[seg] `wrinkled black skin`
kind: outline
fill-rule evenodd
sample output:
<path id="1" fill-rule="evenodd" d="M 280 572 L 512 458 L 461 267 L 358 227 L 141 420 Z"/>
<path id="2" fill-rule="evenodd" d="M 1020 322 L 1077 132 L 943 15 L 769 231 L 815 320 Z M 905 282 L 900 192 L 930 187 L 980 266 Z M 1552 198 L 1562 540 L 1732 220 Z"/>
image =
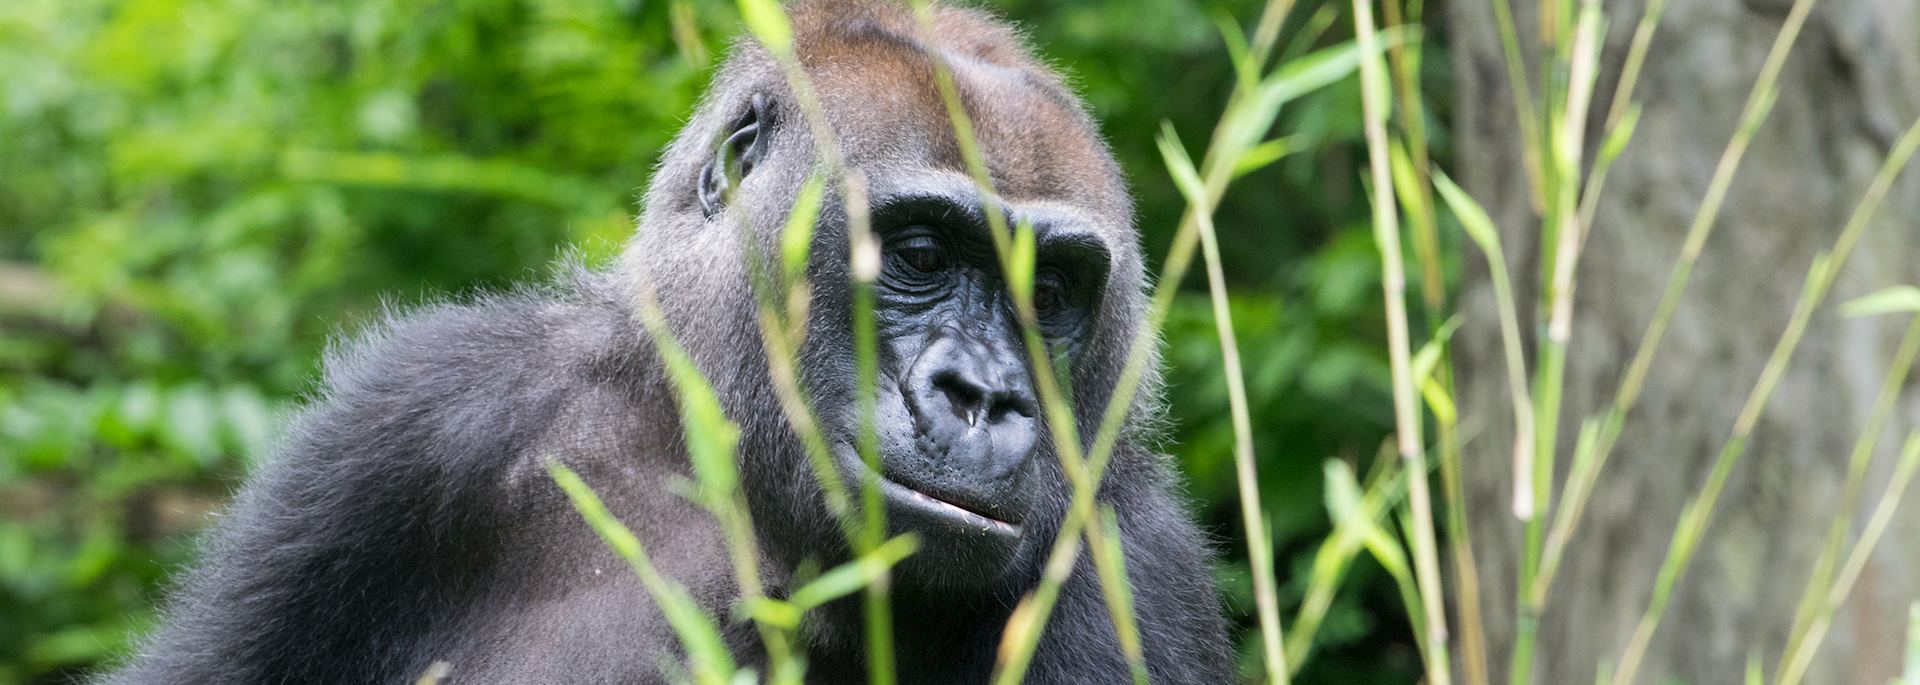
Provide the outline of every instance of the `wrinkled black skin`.
<path id="1" fill-rule="evenodd" d="M 622 265 L 603 271 L 576 269 L 558 284 L 401 314 L 329 354 L 321 390 L 209 535 L 203 560 L 172 595 L 162 626 L 107 683 L 409 682 L 438 660 L 452 665 L 450 682 L 666 682 L 679 643 L 631 571 L 585 526 L 543 468 L 553 458 L 577 471 L 647 546 L 655 562 L 713 616 L 731 617 L 738 594 L 719 530 L 707 512 L 671 493 L 674 481 L 690 478 L 674 394 L 635 311 L 637 292 L 656 292 L 670 325 L 742 427 L 742 472 L 771 593 L 783 592 L 797 567 L 840 562 L 848 551 L 770 388 L 739 241 L 777 255 L 777 227 L 814 158 L 812 143 L 772 69 L 751 49 L 724 68 L 711 95 L 661 164 L 638 239 Z M 909 158 L 865 156 L 850 144 L 849 162 L 870 170 L 873 225 L 886 246 L 877 288 L 883 469 L 891 479 L 953 496 L 1021 527 L 1014 540 L 980 540 L 890 511 L 896 529 L 919 532 L 926 546 L 894 579 L 894 627 L 902 683 L 984 682 L 1011 606 L 1034 585 L 1070 498 L 1028 378 L 1014 319 L 985 239 L 982 203 L 961 178 L 912 173 Z M 1186 517 L 1164 463 L 1128 431 L 1099 494 L 1117 513 L 1148 669 L 1157 683 L 1226 683 L 1234 673 L 1203 536 Z M 1004 210 L 1035 225 L 1049 304 L 1041 319 L 1048 343 L 1070 369 L 1077 415 L 1099 417 L 1143 308 L 1141 263 L 1123 207 L 1102 233 L 1056 204 L 1003 204 Z M 846 217 L 834 209 L 821 218 L 809 273 L 816 291 L 801 370 L 847 477 L 852 478 L 853 375 Z M 1028 673 L 1030 683 L 1117 683 L 1130 681 L 1091 561 L 1083 554 L 1062 591 Z M 865 681 L 859 605 L 847 600 L 810 614 L 806 626 L 810 682 Z M 964 438 L 939 375 L 975 378 L 990 439 Z M 737 660 L 764 669 L 764 654 L 749 623 L 723 620 Z M 929 231 L 940 235 L 940 270 L 915 271 L 904 240 Z M 1151 376 L 1134 415 L 1155 416 Z M 726 188 L 730 162 L 740 187 Z M 1099 178 L 1118 187 L 1111 166 Z"/>

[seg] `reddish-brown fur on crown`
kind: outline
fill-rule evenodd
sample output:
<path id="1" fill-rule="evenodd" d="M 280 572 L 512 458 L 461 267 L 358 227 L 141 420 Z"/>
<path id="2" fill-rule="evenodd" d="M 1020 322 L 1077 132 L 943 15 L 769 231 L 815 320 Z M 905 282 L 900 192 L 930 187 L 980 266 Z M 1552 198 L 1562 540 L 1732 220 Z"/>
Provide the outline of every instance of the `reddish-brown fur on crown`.
<path id="1" fill-rule="evenodd" d="M 851 0 L 813 0 L 790 7 L 799 58 L 820 95 L 851 162 L 858 167 L 870 156 L 921 156 L 930 166 L 964 173 L 966 168 L 936 81 L 935 60 L 949 68 L 998 192 L 1007 198 L 1063 201 L 1086 208 L 1128 209 L 1119 175 L 1093 123 L 1056 73 L 1035 58 L 1015 29 L 974 9 L 934 5 L 929 27 L 904 3 Z"/>

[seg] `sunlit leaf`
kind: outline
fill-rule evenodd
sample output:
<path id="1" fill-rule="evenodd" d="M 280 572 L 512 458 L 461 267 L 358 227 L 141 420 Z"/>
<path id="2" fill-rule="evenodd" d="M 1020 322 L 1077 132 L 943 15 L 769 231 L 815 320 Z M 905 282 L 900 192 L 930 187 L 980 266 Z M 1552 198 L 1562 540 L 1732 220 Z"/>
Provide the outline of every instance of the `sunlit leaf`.
<path id="1" fill-rule="evenodd" d="M 919 545 L 917 539 L 910 535 L 902 535 L 891 539 L 869 552 L 829 570 L 793 592 L 788 600 L 798 611 L 807 611 L 858 591 L 884 576 L 890 569 L 915 551 Z"/>
<path id="2" fill-rule="evenodd" d="M 1240 157 L 1234 167 L 1233 176 L 1237 178 L 1261 169 L 1301 149 L 1305 144 L 1305 137 L 1296 135 L 1270 140 L 1247 149 Z"/>
<path id="3" fill-rule="evenodd" d="M 816 223 L 818 219 L 824 193 L 824 181 L 819 175 L 810 175 L 797 194 L 782 235 L 782 259 L 785 279 L 790 285 L 804 274 L 808 261 Z"/>
<path id="4" fill-rule="evenodd" d="M 1859 317 L 1898 312 L 1920 313 L 1920 289 L 1913 286 L 1898 286 L 1882 290 L 1846 303 L 1841 308 L 1842 315 L 1848 317 Z"/>
<path id="5" fill-rule="evenodd" d="M 1023 220 L 1016 226 L 1011 244 L 1008 249 L 1007 267 L 1008 271 L 1006 275 L 1009 290 L 1017 302 L 1032 304 L 1036 259 L 1036 249 L 1034 229 L 1030 222 Z"/>
<path id="6" fill-rule="evenodd" d="M 1325 460 L 1323 467 L 1326 504 L 1332 519 L 1336 522 L 1349 521 L 1352 517 L 1361 515 L 1361 489 L 1351 467 L 1344 461 L 1336 459 Z"/>
<path id="7" fill-rule="evenodd" d="M 739 7 L 744 21 L 750 32 L 771 51 L 777 54 L 786 54 L 792 52 L 792 28 L 786 13 L 775 0 L 739 0 Z"/>
<path id="8" fill-rule="evenodd" d="M 1361 52 L 1357 42 L 1349 41 L 1312 52 L 1288 61 L 1261 83 L 1260 92 L 1262 100 L 1283 103 L 1346 78 L 1358 69 Z M 1406 41 L 1418 39 L 1418 33 L 1406 27 L 1395 27 L 1378 32 L 1378 55 L 1394 46 Z"/>
<path id="9" fill-rule="evenodd" d="M 1191 159 L 1181 144 L 1170 122 L 1163 122 L 1161 134 L 1156 141 L 1162 154 L 1163 160 L 1177 187 L 1190 203 L 1200 202 L 1205 196 L 1204 184 Z"/>
<path id="10" fill-rule="evenodd" d="M 1433 176 L 1434 185 L 1460 222 L 1466 233 L 1482 250 L 1490 255 L 1502 255 L 1497 230 L 1493 221 L 1482 206 L 1444 174 L 1436 171 Z"/>
<path id="11" fill-rule="evenodd" d="M 1640 105 L 1636 103 L 1627 109 L 1615 128 L 1609 132 L 1601 148 L 1600 159 L 1609 162 L 1618 157 L 1630 141 L 1638 122 L 1642 109 Z"/>
<path id="12" fill-rule="evenodd" d="M 1241 88 L 1251 89 L 1258 83 L 1260 66 L 1253 61 L 1245 37 L 1231 14 L 1223 10 L 1215 15 L 1216 27 L 1221 36 L 1237 78 L 1242 82 Z"/>

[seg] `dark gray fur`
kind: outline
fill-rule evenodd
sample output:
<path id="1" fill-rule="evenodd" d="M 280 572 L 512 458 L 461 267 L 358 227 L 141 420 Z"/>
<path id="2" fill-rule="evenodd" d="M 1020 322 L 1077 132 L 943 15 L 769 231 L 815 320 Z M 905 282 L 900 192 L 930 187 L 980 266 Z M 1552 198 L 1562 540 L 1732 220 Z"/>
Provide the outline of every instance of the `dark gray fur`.
<path id="1" fill-rule="evenodd" d="M 557 285 L 426 308 L 390 319 L 328 355 L 323 387 L 208 537 L 203 561 L 170 597 L 163 624 L 108 681 L 119 683 L 410 682 L 437 660 L 450 663 L 453 683 L 661 682 L 679 643 L 636 579 L 577 516 L 542 466 L 553 458 L 576 470 L 647 545 L 656 563 L 714 616 L 730 617 L 737 592 L 717 528 L 707 513 L 669 492 L 674 481 L 690 477 L 674 397 L 647 336 L 632 316 L 638 284 L 651 284 L 673 329 L 743 429 L 742 470 L 765 557 L 761 564 L 776 593 L 804 558 L 832 564 L 846 555 L 800 449 L 772 396 L 739 240 L 754 240 L 770 255 L 796 187 L 817 162 L 813 141 L 765 52 L 750 42 L 737 47 L 702 106 L 667 153 L 649 190 L 638 236 L 615 269 L 574 272 Z M 875 206 L 912 192 L 971 193 L 927 69 L 929 54 L 952 63 L 1010 212 L 1097 227 L 1114 258 L 1096 323 L 1073 363 L 1074 402 L 1088 439 L 1145 313 L 1145 276 L 1124 185 L 1090 118 L 1005 26 L 973 11 L 940 8 L 935 45 L 920 44 L 909 14 L 888 5 L 816 2 L 793 8 L 797 44 L 851 165 L 865 172 Z M 1100 497 L 1117 510 L 1149 668 L 1156 683 L 1225 683 L 1235 673 L 1203 537 L 1190 522 L 1163 457 L 1146 445 L 1160 416 L 1157 370 L 1150 373 Z M 1001 581 L 972 593 L 896 581 L 896 631 L 903 682 L 983 682 L 1012 602 L 1033 586 L 1068 499 L 1050 446 L 1037 460 L 1046 494 L 1029 519 L 1018 560 Z M 821 219 L 810 276 L 817 289 L 802 366 L 829 433 L 850 436 L 852 373 L 845 218 L 836 210 Z M 1117 683 L 1130 681 L 1092 565 L 1082 554 L 1038 649 L 1028 680 L 1040 683 Z M 767 160 L 740 185 L 736 204 L 708 220 L 693 187 L 717 140 L 755 92 L 774 94 L 780 107 Z M 835 605 L 809 618 L 811 681 L 862 682 L 864 664 L 856 609 Z M 752 666 L 764 659 L 750 625 L 730 620 L 728 637 L 739 659 Z"/>

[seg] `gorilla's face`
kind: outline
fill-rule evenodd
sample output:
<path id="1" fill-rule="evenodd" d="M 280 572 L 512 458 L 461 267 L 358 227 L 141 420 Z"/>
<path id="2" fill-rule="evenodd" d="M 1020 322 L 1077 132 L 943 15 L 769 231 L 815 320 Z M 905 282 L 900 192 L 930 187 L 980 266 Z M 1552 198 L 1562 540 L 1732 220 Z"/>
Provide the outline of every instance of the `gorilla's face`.
<path id="1" fill-rule="evenodd" d="M 880 486 L 893 528 L 919 533 L 923 544 L 914 566 L 953 581 L 997 578 L 1019 546 L 1038 494 L 1058 489 L 1037 481 L 1056 470 L 1038 471 L 1035 462 L 1046 431 L 1023 336 L 991 238 L 985 213 L 976 192 L 930 193 L 892 198 L 874 214 L 874 229 L 883 249 L 875 289 L 876 333 L 881 347 L 878 394 Z M 1037 252 L 1033 298 L 1041 336 L 1056 363 L 1071 364 L 1102 296 L 1110 256 L 1103 243 L 1074 221 L 1009 204 L 1000 209 L 1034 224 Z M 849 458 L 846 469 L 865 468 Z"/>
<path id="2" fill-rule="evenodd" d="M 848 216 L 835 178 L 814 236 L 808 333 L 800 355 L 800 379 L 847 485 L 876 474 L 891 530 L 918 534 L 921 549 L 898 570 L 905 587 L 1018 589 L 1030 584 L 1067 508 L 1068 493 L 1035 385 L 1031 357 L 989 232 L 988 211 L 999 211 L 1010 225 L 1031 224 L 1036 244 L 1033 301 L 1041 340 L 1081 425 L 1069 427 L 1084 445 L 1105 408 L 1144 308 L 1141 263 L 1125 186 L 1095 127 L 1055 76 L 1024 55 L 975 48 L 1016 43 L 1010 34 L 972 44 L 966 36 L 1004 30 L 964 11 L 943 10 L 935 35 L 956 44 L 925 46 L 912 26 L 817 20 L 800 56 L 845 164 L 864 181 L 867 214 L 880 247 L 874 289 L 877 371 L 876 395 L 877 469 L 860 459 Z M 819 488 L 790 426 L 757 419 L 780 416 L 762 360 L 749 355 L 759 336 L 741 254 L 776 255 L 797 189 L 823 166 L 820 145 L 780 71 L 763 52 L 736 53 L 651 189 L 639 243 L 630 252 L 658 285 L 675 331 L 750 433 L 743 459 L 756 524 L 776 558 L 792 565 L 809 556 L 831 563 L 845 554 L 844 540 L 825 512 Z M 932 70 L 936 59 L 950 68 L 990 171 L 993 193 L 982 194 L 971 179 Z"/>

